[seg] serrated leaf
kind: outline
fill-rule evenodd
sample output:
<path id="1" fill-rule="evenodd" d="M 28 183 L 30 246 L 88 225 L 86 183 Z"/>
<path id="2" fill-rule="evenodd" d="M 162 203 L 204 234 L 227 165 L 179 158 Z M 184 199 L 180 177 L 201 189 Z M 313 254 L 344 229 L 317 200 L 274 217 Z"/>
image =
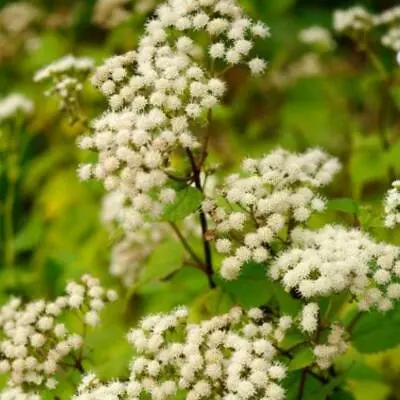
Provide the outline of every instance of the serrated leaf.
<path id="1" fill-rule="evenodd" d="M 200 207 L 203 196 L 201 192 L 195 188 L 191 187 L 186 187 L 186 188 L 177 192 L 176 198 L 174 202 L 170 204 L 165 207 L 164 212 L 162 216 L 162 220 L 171 222 L 175 222 L 179 221 L 183 219 L 187 216 L 197 211 Z"/>
<path id="2" fill-rule="evenodd" d="M 216 284 L 226 292 L 230 294 L 235 302 L 245 308 L 258 307 L 267 304 L 273 295 L 273 283 L 268 278 L 266 272 L 266 265 L 254 262 L 248 262 L 242 266 L 239 278 L 233 281 L 228 281 L 224 279 L 219 275 L 215 276 Z"/>
<path id="3" fill-rule="evenodd" d="M 294 357 L 290 362 L 288 367 L 289 371 L 296 371 L 294 370 L 302 369 L 313 364 L 315 359 L 314 355 L 311 349 L 309 348 L 303 348 L 298 351 L 294 356 Z"/>
<path id="4" fill-rule="evenodd" d="M 371 353 L 383 351 L 394 347 L 400 344 L 400 305 L 396 305 L 394 309 L 385 313 L 375 311 L 367 313 L 360 318 L 353 331 L 353 344 L 357 350 L 363 353 Z"/>
<path id="5" fill-rule="evenodd" d="M 350 198 L 337 198 L 335 199 L 331 199 L 328 201 L 327 208 L 329 210 L 342 212 L 347 214 L 358 215 L 359 213 L 359 207 L 357 203 L 357 202 Z"/>

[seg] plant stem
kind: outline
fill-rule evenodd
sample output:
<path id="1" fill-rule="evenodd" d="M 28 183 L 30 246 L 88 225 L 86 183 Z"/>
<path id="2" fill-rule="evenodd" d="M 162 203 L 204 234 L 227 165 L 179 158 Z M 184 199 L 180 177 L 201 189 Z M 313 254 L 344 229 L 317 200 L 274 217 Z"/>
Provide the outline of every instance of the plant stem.
<path id="1" fill-rule="evenodd" d="M 351 334 L 357 324 L 360 320 L 363 314 L 362 312 L 358 312 L 353 318 L 350 322 L 347 327 L 347 331 Z"/>
<path id="2" fill-rule="evenodd" d="M 216 288 L 215 284 L 212 279 L 213 273 L 213 269 L 211 248 L 209 242 L 207 238 L 208 229 L 208 225 L 206 216 L 203 210 L 200 208 L 199 212 L 199 216 L 202 232 L 203 247 L 205 260 L 205 271 L 207 275 L 210 288 Z M 202 188 L 200 175 L 201 171 L 198 167 L 195 159 L 190 149 L 186 149 L 187 154 L 191 164 L 193 173 L 193 179 L 196 187 L 199 191 L 203 193 L 203 188 Z"/>
<path id="3" fill-rule="evenodd" d="M 379 132 L 383 148 L 385 152 L 389 151 L 391 144 L 387 137 L 387 112 L 389 108 L 388 101 L 387 85 L 390 81 L 390 75 L 385 66 L 372 50 L 367 42 L 362 47 L 363 50 L 368 57 L 371 63 L 376 70 L 380 77 L 382 89 L 382 93 L 381 95 L 382 99 L 380 108 L 379 113 Z M 390 183 L 395 180 L 395 171 L 393 166 L 389 166 L 389 171 L 388 171 Z"/>
<path id="4" fill-rule="evenodd" d="M 368 45 L 364 45 L 363 49 L 368 57 L 372 64 L 379 74 L 382 80 L 385 81 L 388 79 L 388 73 L 384 65 L 371 49 Z"/>
<path id="5" fill-rule="evenodd" d="M 200 265 L 204 265 L 203 261 L 200 259 L 191 247 L 175 223 L 171 222 L 170 225 L 176 234 L 185 249 L 196 263 Z"/>
<path id="6" fill-rule="evenodd" d="M 328 379 L 325 378 L 312 371 L 310 367 L 307 367 L 303 369 L 305 371 L 313 377 L 320 382 L 325 384 L 328 383 Z M 290 352 L 297 348 L 297 346 L 293 346 L 292 348 L 288 350 L 284 350 L 280 348 L 275 345 L 275 349 L 278 350 L 279 353 L 286 357 L 290 360 L 292 360 L 294 357 Z"/>
<path id="7" fill-rule="evenodd" d="M 211 135 L 212 127 L 212 110 L 211 108 L 208 112 L 207 117 L 207 126 L 208 126 L 203 143 L 199 162 L 199 166 L 198 169 L 201 170 L 207 157 L 208 153 L 208 146 Z"/>
<path id="8" fill-rule="evenodd" d="M 9 148 L 7 152 L 7 159 L 6 163 L 7 167 L 7 191 L 4 206 L 4 237 L 5 241 L 4 248 L 4 258 L 5 268 L 14 269 L 15 265 L 14 229 L 14 209 L 16 193 L 16 186 L 18 179 L 19 172 L 18 157 L 18 137 L 20 133 L 20 123 L 15 123 L 16 127 L 12 131 L 9 140 Z"/>
<path id="9" fill-rule="evenodd" d="M 304 392 L 306 380 L 307 378 L 307 370 L 305 369 L 303 369 L 301 375 L 300 381 L 299 388 L 297 396 L 297 400 L 302 400 Z"/>
<path id="10" fill-rule="evenodd" d="M 15 262 L 14 239 L 13 240 L 14 232 L 13 217 L 13 213 L 15 198 L 15 181 L 9 177 L 9 179 L 4 208 L 4 234 L 5 238 L 4 251 L 5 251 L 4 258 L 6 268 L 13 268 Z"/>

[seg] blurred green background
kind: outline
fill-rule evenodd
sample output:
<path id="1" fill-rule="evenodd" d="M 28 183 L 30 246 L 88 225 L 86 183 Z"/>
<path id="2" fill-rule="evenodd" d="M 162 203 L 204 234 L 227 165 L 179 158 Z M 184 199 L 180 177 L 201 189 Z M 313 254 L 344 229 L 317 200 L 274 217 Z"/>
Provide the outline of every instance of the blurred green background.
<path id="1" fill-rule="evenodd" d="M 278 146 L 301 152 L 309 147 L 320 146 L 341 159 L 345 167 L 328 194 L 335 198 L 352 198 L 360 207 L 360 217 L 364 227 L 382 239 L 400 243 L 399 238 L 386 232 L 380 221 L 382 210 L 381 201 L 393 175 L 400 176 L 400 121 L 399 117 L 400 99 L 398 66 L 394 63 L 394 54 L 377 44 L 377 52 L 393 76 L 393 85 L 384 88 L 366 58 L 350 40 L 340 37 L 335 52 L 315 53 L 298 41 L 298 32 L 314 24 L 332 29 L 332 14 L 335 9 L 355 5 L 351 0 L 238 0 L 253 18 L 262 20 L 271 27 L 272 37 L 258 45 L 257 51 L 270 62 L 266 76 L 253 80 L 244 69 L 235 69 L 226 76 L 230 89 L 224 104 L 216 110 L 212 137 L 213 159 L 222 163 L 229 171 L 244 157 L 261 155 Z M 101 277 L 106 285 L 118 287 L 118 283 L 108 273 L 112 240 L 101 223 L 100 212 L 103 190 L 98 182 L 80 183 L 75 172 L 78 164 L 91 156 L 78 150 L 75 140 L 86 128 L 78 123 L 73 125 L 59 112 L 57 99 L 44 96 L 45 85 L 33 83 L 33 75 L 39 68 L 67 54 L 93 57 L 99 65 L 104 58 L 133 49 L 138 41 L 146 18 L 151 16 L 152 4 L 146 12 L 139 11 L 133 1 L 131 18 L 111 31 L 93 24 L 94 0 L 33 0 L 26 3 L 37 6 L 41 15 L 23 35 L 10 36 L 0 30 L 0 98 L 17 91 L 35 102 L 35 111 L 21 130 L 18 151 L 19 167 L 15 201 L 12 215 L 15 234 L 16 264 L 12 271 L 0 265 L 0 303 L 5 302 L 10 295 L 18 295 L 28 300 L 37 297 L 51 298 L 61 292 L 67 279 L 76 278 L 87 272 Z M 94 354 L 101 376 L 117 376 L 125 371 L 130 355 L 129 348 L 124 341 L 124 332 L 145 312 L 165 311 L 179 303 L 194 304 L 203 293 L 206 283 L 194 273 L 184 272 L 175 277 L 173 281 L 148 285 L 126 305 L 122 288 L 122 300 L 110 309 L 103 324 L 109 324 L 113 328 L 93 332 L 93 342 L 103 350 Z M 400 350 L 372 356 L 351 354 L 352 360 L 357 360 L 357 368 L 353 369 L 348 384 L 357 399 L 400 399 Z M 7 146 L 0 141 L 0 232 L 0 256 L 3 261 L 4 204 L 9 184 L 6 169 Z M 104 99 L 88 84 L 83 94 L 84 112 L 92 119 L 105 108 Z M 357 1 L 372 11 L 379 11 L 396 5 L 396 0 Z M 335 209 L 328 216 L 351 222 L 351 214 Z M 379 133 L 383 109 L 386 113 L 387 137 L 384 141 Z M 303 73 L 304 57 L 315 67 L 313 74 Z M 4 1 L 0 2 L 0 10 L 14 1 Z"/>

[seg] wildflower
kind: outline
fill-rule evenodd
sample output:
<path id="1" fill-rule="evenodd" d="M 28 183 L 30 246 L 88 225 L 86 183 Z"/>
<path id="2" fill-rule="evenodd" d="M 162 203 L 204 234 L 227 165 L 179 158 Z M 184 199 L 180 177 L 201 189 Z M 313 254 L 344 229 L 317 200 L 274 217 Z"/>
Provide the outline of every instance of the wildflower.
<path id="1" fill-rule="evenodd" d="M 148 22 L 145 33 L 140 42 L 137 51 L 110 58 L 96 70 L 91 82 L 108 98 L 109 110 L 92 123 L 94 132 L 90 138 L 81 141 L 82 147 L 89 147 L 99 154 L 97 165 L 91 169 L 93 177 L 102 180 L 108 190 L 118 190 L 124 195 L 133 215 L 145 214 L 153 218 L 160 215 L 165 204 L 172 201 L 173 195 L 165 190 L 169 180 L 167 172 L 172 155 L 179 149 L 196 149 L 200 145 L 192 130 L 192 124 L 220 101 L 226 90 L 225 82 L 215 76 L 216 71 L 207 71 L 201 60 L 208 55 L 212 58 L 219 58 L 224 65 L 248 64 L 254 74 L 262 73 L 266 66 L 264 61 L 251 55 L 255 39 L 268 36 L 268 29 L 261 23 L 249 19 L 235 1 L 202 1 L 185 4 L 177 0 L 170 0 L 156 9 L 155 18 Z M 190 37 L 191 31 L 208 31 L 213 38 L 206 49 L 200 49 Z M 144 195 L 148 202 L 143 204 Z M 127 136 L 123 132 L 133 132 Z"/>
<path id="2" fill-rule="evenodd" d="M 29 99 L 24 96 L 20 94 L 14 93 L 0 100 L 0 122 L 13 118 L 19 113 L 26 115 L 32 114 L 33 109 L 33 103 Z"/>
<path id="3" fill-rule="evenodd" d="M 227 399 L 247 399 L 256 394 L 276 399 L 284 399 L 284 390 L 279 383 L 286 375 L 286 368 L 276 360 L 277 354 L 275 332 L 280 329 L 282 338 L 288 326 L 279 328 L 270 324 L 267 330 L 263 324 L 259 324 L 263 317 L 263 312 L 258 309 L 251 309 L 247 314 L 239 308 L 232 309 L 228 314 L 217 316 L 197 324 L 188 324 L 188 311 L 184 308 L 179 308 L 171 313 L 149 316 L 145 318 L 137 329 L 133 329 L 128 335 L 128 340 L 136 350 L 138 356 L 131 362 L 131 372 L 128 382 L 112 382 L 101 385 L 93 374 L 85 378 L 74 400 L 104 398 L 116 399 L 124 395 L 136 398 L 147 396 L 152 399 L 167 398 L 173 399 L 178 391 L 185 394 L 187 399 L 212 398 L 222 391 Z"/>
<path id="4" fill-rule="evenodd" d="M 311 45 L 315 45 L 324 50 L 329 51 L 335 48 L 335 43 L 330 32 L 326 29 L 322 27 L 318 26 L 313 26 L 303 30 L 299 33 L 299 37 L 300 41 L 306 44 Z"/>
<path id="5" fill-rule="evenodd" d="M 269 256 L 268 248 L 290 219 L 295 224 L 300 224 L 308 220 L 312 213 L 323 209 L 323 201 L 314 190 L 329 183 L 340 167 L 338 161 L 319 150 L 311 150 L 303 154 L 297 155 L 281 150 L 277 150 L 258 160 L 246 159 L 243 163 L 243 175 L 231 175 L 226 179 L 226 183 L 220 194 L 230 206 L 225 208 L 217 205 L 216 198 L 204 200 L 203 208 L 215 224 L 217 236 L 216 249 L 227 257 L 222 261 L 221 274 L 225 279 L 234 280 L 240 275 L 240 270 L 243 263 L 252 260 L 259 262 L 265 262 Z M 238 209 L 243 211 L 233 211 Z"/>
<path id="6" fill-rule="evenodd" d="M 76 358 L 83 345 L 83 337 L 74 333 L 70 333 L 65 325 L 60 320 L 70 309 L 81 308 L 84 312 L 85 323 L 89 326 L 96 326 L 99 322 L 99 311 L 105 304 L 115 299 L 115 292 L 104 290 L 100 285 L 98 280 L 88 275 L 84 275 L 79 282 L 70 282 L 67 286 L 65 295 L 57 298 L 52 302 L 47 302 L 40 300 L 26 304 L 16 298 L 12 299 L 0 309 L 0 329 L 3 337 L 0 343 L 0 351 L 1 359 L 0 368 L 1 372 L 9 372 L 8 383 L 11 389 L 6 389 L 6 393 L 13 393 L 11 386 L 17 389 L 22 386 L 33 391 L 44 388 L 53 389 L 58 385 L 55 375 L 60 369 L 66 357 Z M 36 399 L 34 394 L 30 395 L 26 394 L 26 399 Z M 8 398 L 4 393 L 2 391 L 2 398 Z"/>
<path id="7" fill-rule="evenodd" d="M 278 255 L 272 264 L 270 270 L 270 276 L 275 280 L 279 280 L 287 290 L 296 289 L 306 300 L 316 296 L 328 296 L 347 290 L 357 299 L 359 308 L 365 310 L 375 307 L 383 311 L 392 308 L 392 303 L 389 297 L 389 287 L 398 281 L 399 271 L 398 267 L 400 256 L 399 249 L 394 246 L 376 243 L 366 234 L 354 229 L 350 230 L 337 226 L 328 225 L 320 230 L 315 232 L 300 228 L 296 228 L 292 233 L 292 247 Z"/>
<path id="8" fill-rule="evenodd" d="M 399 180 L 392 182 L 392 188 L 388 192 L 385 199 L 384 203 L 385 219 L 385 226 L 388 228 L 393 228 L 399 224 L 400 224 L 400 181 Z"/>

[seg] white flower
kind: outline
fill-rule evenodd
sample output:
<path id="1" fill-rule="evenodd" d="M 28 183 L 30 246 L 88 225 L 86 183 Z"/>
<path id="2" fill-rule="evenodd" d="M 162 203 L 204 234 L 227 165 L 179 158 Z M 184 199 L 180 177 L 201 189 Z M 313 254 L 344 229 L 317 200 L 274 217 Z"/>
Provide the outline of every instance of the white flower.
<path id="1" fill-rule="evenodd" d="M 80 141 L 80 146 L 98 152 L 98 164 L 91 167 L 82 166 L 78 171 L 82 180 L 94 177 L 103 181 L 107 191 L 120 191 L 132 213 L 144 213 L 150 217 L 158 217 L 166 205 L 172 201 L 172 191 L 165 191 L 170 181 L 166 170 L 170 169 L 172 154 L 177 154 L 177 150 L 196 149 L 201 144 L 192 131 L 193 123 L 219 102 L 226 90 L 225 82 L 215 76 L 218 71 L 207 71 L 208 64 L 203 61 L 206 53 L 221 60 L 219 68 L 249 62 L 253 73 L 260 73 L 265 69 L 266 63 L 258 58 L 251 60 L 254 41 L 259 37 L 267 36 L 268 30 L 263 24 L 250 20 L 234 0 L 224 1 L 198 1 L 182 4 L 181 0 L 169 0 L 156 10 L 155 17 L 147 23 L 145 32 L 136 51 L 112 57 L 96 70 L 91 82 L 107 97 L 109 109 L 92 124 L 94 133 Z M 192 30 L 207 30 L 213 37 L 207 49 L 201 48 L 190 38 Z M 119 0 L 108 0 L 110 14 L 124 4 Z M 51 68 L 60 70 L 59 64 L 74 64 L 70 57 Z M 49 68 L 37 74 L 40 78 L 49 74 Z M 148 200 L 145 205 L 141 200 L 143 194 Z M 106 0 L 100 2 L 105 8 Z"/>
<path id="2" fill-rule="evenodd" d="M 325 28 L 318 26 L 313 26 L 303 30 L 299 32 L 299 40 L 304 43 L 308 45 L 316 45 L 325 50 L 329 51 L 335 48 L 335 43 L 330 32 Z"/>
<path id="3" fill-rule="evenodd" d="M 170 313 L 148 316 L 141 322 L 140 326 L 129 333 L 128 340 L 134 347 L 137 355 L 131 364 L 129 381 L 100 384 L 99 380 L 92 374 L 84 378 L 74 399 L 81 400 L 103 398 L 117 399 L 126 394 L 139 398 L 146 394 L 153 399 L 168 398 L 175 395 L 178 390 L 188 399 L 213 398 L 222 391 L 225 399 L 248 399 L 256 394 L 268 398 L 281 399 L 284 391 L 278 382 L 286 376 L 286 368 L 274 360 L 277 354 L 274 345 L 276 345 L 275 332 L 281 329 L 269 324 L 269 329 L 256 323 L 263 319 L 263 310 L 253 309 L 246 314 L 240 309 L 233 309 L 227 314 L 218 316 L 197 324 L 188 324 L 188 311 L 180 308 Z M 112 384 L 116 387 L 114 393 L 110 391 Z"/>
<path id="4" fill-rule="evenodd" d="M 388 192 L 384 201 L 385 221 L 385 226 L 388 228 L 393 228 L 399 224 L 400 224 L 400 181 L 395 181 L 392 184 L 392 188 Z"/>
<path id="5" fill-rule="evenodd" d="M 357 230 L 347 230 L 338 226 L 327 225 L 321 230 L 314 232 L 297 227 L 292 233 L 293 246 L 279 255 L 272 264 L 270 270 L 270 276 L 275 280 L 280 280 L 287 290 L 296 289 L 306 299 L 318 296 L 327 296 L 347 290 L 357 299 L 360 308 L 367 309 L 374 307 L 382 308 L 382 304 L 387 308 L 387 302 L 383 303 L 385 292 L 397 278 L 396 266 L 400 257 L 400 251 L 397 247 L 373 242 L 367 235 Z"/>
<path id="6" fill-rule="evenodd" d="M 319 319 L 318 321 L 319 308 L 318 304 L 314 303 L 307 303 L 309 304 L 305 305 L 302 311 L 300 324 L 303 331 L 309 334 L 313 333 L 317 330 Z"/>
<path id="7" fill-rule="evenodd" d="M 334 16 L 334 26 L 335 30 L 341 33 L 358 32 L 368 31 L 372 28 L 373 24 L 373 17 L 366 9 L 361 6 L 355 6 L 345 10 L 339 10 L 335 11 Z"/>
<path id="8" fill-rule="evenodd" d="M 10 372 L 7 378 L 7 386 L 22 386 L 33 390 L 54 389 L 58 384 L 57 375 L 64 367 L 64 357 L 75 359 L 77 350 L 81 349 L 83 345 L 83 338 L 69 331 L 65 324 L 59 321 L 65 318 L 67 312 L 75 313 L 67 308 L 70 303 L 75 304 L 74 298 L 79 298 L 79 305 L 83 305 L 87 311 L 85 315 L 86 324 L 90 326 L 96 325 L 99 321 L 99 316 L 96 308 L 92 308 L 94 291 L 97 301 L 108 302 L 112 300 L 112 296 L 107 296 L 96 278 L 86 275 L 81 278 L 81 283 L 73 282 L 68 283 L 65 296 L 58 297 L 55 301 L 48 303 L 42 300 L 24 304 L 19 299 L 12 299 L 0 308 L 0 330 L 1 334 L 0 349 L 0 372 Z M 10 397 L 20 399 L 24 398 L 16 394 L 17 397 Z"/>
<path id="9" fill-rule="evenodd" d="M 323 210 L 325 203 L 314 190 L 329 183 L 340 168 L 338 161 L 320 150 L 310 150 L 303 154 L 292 154 L 283 150 L 277 150 L 258 160 L 246 159 L 243 164 L 243 175 L 236 174 L 227 178 L 221 194 L 225 201 L 229 206 L 225 208 L 215 206 L 216 200 L 206 199 L 203 204 L 203 209 L 211 218 L 216 226 L 216 250 L 226 256 L 222 263 L 220 272 L 225 279 L 237 279 L 242 264 L 251 260 L 261 263 L 266 262 L 269 256 L 269 246 L 289 221 L 293 219 L 293 224 L 303 223 L 309 219 L 313 212 Z M 233 211 L 237 209 L 244 211 Z"/>
<path id="10" fill-rule="evenodd" d="M 32 113 L 33 109 L 33 103 L 27 98 L 20 94 L 14 93 L 0 100 L 0 122 L 1 122 L 7 119 L 13 118 L 19 113 L 24 115 L 28 115 Z"/>

